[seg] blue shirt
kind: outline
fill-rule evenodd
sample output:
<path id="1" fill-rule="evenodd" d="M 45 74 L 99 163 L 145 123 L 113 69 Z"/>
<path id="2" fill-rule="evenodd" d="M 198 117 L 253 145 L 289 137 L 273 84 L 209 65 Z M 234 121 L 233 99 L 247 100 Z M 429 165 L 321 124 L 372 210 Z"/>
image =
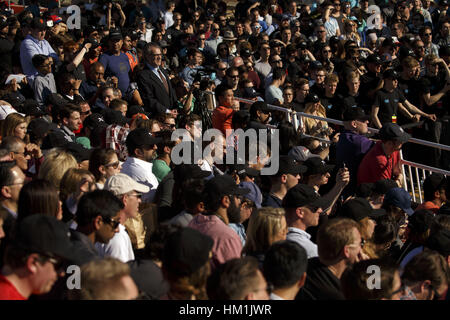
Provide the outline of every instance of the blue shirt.
<path id="1" fill-rule="evenodd" d="M 59 60 L 57 55 L 53 49 L 50 45 L 47 40 L 41 40 L 36 39 L 30 35 L 27 35 L 21 44 L 20 49 L 20 59 L 23 72 L 29 80 L 33 80 L 35 75 L 37 75 L 37 71 L 34 67 L 32 63 L 32 59 L 34 55 L 39 54 L 50 56 L 56 61 Z"/>
<path id="2" fill-rule="evenodd" d="M 277 197 L 273 195 L 269 194 L 261 206 L 266 207 L 281 208 L 282 206 L 282 199 L 280 199 Z"/>
<path id="3" fill-rule="evenodd" d="M 229 225 L 228 226 L 236 232 L 239 236 L 241 240 L 243 248 L 245 246 L 246 238 L 246 234 L 244 225 L 240 223 L 229 223 Z"/>
<path id="4" fill-rule="evenodd" d="M 286 237 L 287 240 L 292 241 L 297 243 L 304 248 L 307 254 L 307 258 L 309 259 L 311 258 L 318 257 L 318 249 L 317 245 L 310 240 L 311 236 L 310 234 L 309 234 L 305 231 L 297 228 L 291 227 L 288 228 L 288 233 Z"/>
<path id="5" fill-rule="evenodd" d="M 110 53 L 105 53 L 100 56 L 99 61 L 104 65 L 105 69 L 105 76 L 108 77 L 114 76 L 118 78 L 118 87 L 121 91 L 123 96 L 126 93 L 130 83 L 129 73 L 131 69 L 128 57 L 125 53 L 121 52 L 117 56 Z"/>

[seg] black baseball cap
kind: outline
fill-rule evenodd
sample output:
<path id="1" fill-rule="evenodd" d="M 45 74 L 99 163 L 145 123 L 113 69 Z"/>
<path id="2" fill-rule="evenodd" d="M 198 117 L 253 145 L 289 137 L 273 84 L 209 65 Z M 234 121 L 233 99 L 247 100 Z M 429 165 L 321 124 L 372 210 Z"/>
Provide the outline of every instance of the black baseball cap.
<path id="1" fill-rule="evenodd" d="M 381 195 L 383 195 L 387 193 L 390 190 L 394 188 L 397 188 L 398 186 L 397 182 L 391 179 L 380 179 L 374 183 L 374 193 Z"/>
<path id="2" fill-rule="evenodd" d="M 339 215 L 343 217 L 349 218 L 356 221 L 359 221 L 367 217 L 376 218 L 386 214 L 386 210 L 379 210 L 373 209 L 368 200 L 364 199 L 365 198 L 356 197 L 344 203 L 339 211 Z"/>
<path id="3" fill-rule="evenodd" d="M 439 252 L 442 256 L 447 257 L 450 255 L 450 230 L 442 227 L 432 232 L 431 233 L 426 242 L 425 246 L 432 250 Z"/>
<path id="4" fill-rule="evenodd" d="M 330 172 L 334 169 L 335 165 L 329 165 L 324 162 L 321 158 L 317 157 L 312 157 L 307 160 L 303 163 L 307 168 L 305 175 L 324 174 L 328 172 Z"/>
<path id="5" fill-rule="evenodd" d="M 175 181 L 179 181 L 182 182 L 188 179 L 203 179 L 209 177 L 211 174 L 211 172 L 202 170 L 198 165 L 194 164 L 179 164 L 181 165 L 176 165 L 173 169 L 173 173 Z"/>
<path id="6" fill-rule="evenodd" d="M 320 101 L 319 96 L 313 93 L 310 93 L 305 99 L 305 103 L 316 103 Z"/>
<path id="7" fill-rule="evenodd" d="M 46 30 L 47 26 L 43 19 L 38 17 L 37 17 L 33 19 L 30 24 L 30 28 L 34 29 L 45 30 Z"/>
<path id="8" fill-rule="evenodd" d="M 38 118 L 31 120 L 27 128 L 28 132 L 36 138 L 38 139 L 43 138 L 51 129 L 55 130 L 57 129 L 57 125 L 51 122 L 49 122 L 41 118 Z"/>
<path id="9" fill-rule="evenodd" d="M 365 121 L 370 120 L 370 116 L 365 114 L 362 108 L 358 107 L 350 107 L 352 108 L 347 108 L 343 115 L 344 121 L 354 121 L 352 120 Z"/>
<path id="10" fill-rule="evenodd" d="M 300 183 L 288 190 L 283 200 L 283 208 L 296 208 L 306 206 L 317 206 L 323 208 L 324 204 L 325 204 L 323 200 L 315 191 L 313 187 L 308 185 Z"/>
<path id="11" fill-rule="evenodd" d="M 255 177 L 260 175 L 260 171 L 256 169 L 252 168 L 246 164 L 231 164 L 233 165 L 228 165 L 230 172 L 235 172 L 239 175 L 245 174 L 252 177 Z"/>
<path id="12" fill-rule="evenodd" d="M 241 188 L 237 185 L 235 181 L 230 175 L 225 174 L 223 175 L 218 175 L 212 178 L 206 183 L 205 188 L 205 192 L 216 197 L 219 196 L 219 197 L 227 195 L 246 195 L 251 191 L 247 188 Z"/>
<path id="13" fill-rule="evenodd" d="M 126 125 L 130 120 L 130 119 L 123 116 L 122 112 L 118 110 L 106 109 L 103 115 L 103 117 L 106 123 L 110 125 L 112 124 L 116 124 L 122 126 Z"/>
<path id="14" fill-rule="evenodd" d="M 383 72 L 383 79 L 397 79 L 401 76 L 393 69 L 388 69 Z"/>
<path id="15" fill-rule="evenodd" d="M 118 30 L 111 30 L 109 36 L 108 35 L 108 40 L 112 41 L 116 41 L 124 39 L 123 38 L 122 33 Z"/>
<path id="16" fill-rule="evenodd" d="M 381 65 L 382 63 L 382 61 L 380 57 L 379 56 L 375 54 L 372 54 L 368 56 L 366 60 L 366 63 L 373 63 Z"/>
<path id="17" fill-rule="evenodd" d="M 418 233 L 424 233 L 433 226 L 435 220 L 433 212 L 430 211 L 425 209 L 415 211 L 409 218 L 408 216 L 408 228 L 412 230 L 413 232 Z"/>
<path id="18" fill-rule="evenodd" d="M 394 140 L 403 143 L 407 142 L 411 137 L 411 135 L 405 132 L 403 128 L 402 128 L 398 125 L 394 123 L 385 123 L 380 130 L 379 129 L 378 135 L 380 139 L 385 141 L 390 140 Z"/>
<path id="19" fill-rule="evenodd" d="M 128 148 L 129 145 L 137 148 L 147 146 L 152 146 L 162 142 L 162 138 L 157 138 L 151 135 L 149 131 L 147 129 L 143 128 L 138 128 L 133 130 L 131 130 L 126 139 L 126 144 Z"/>
<path id="20" fill-rule="evenodd" d="M 83 162 L 81 161 L 89 160 L 92 152 L 94 150 L 85 148 L 84 146 L 78 143 L 74 142 L 69 142 L 63 147 L 66 151 L 74 156 L 78 163 Z"/>
<path id="21" fill-rule="evenodd" d="M 93 130 L 98 127 L 106 127 L 107 125 L 101 114 L 97 113 L 93 113 L 88 116 L 88 118 L 87 116 L 83 122 L 83 127 L 86 127 L 92 130 Z"/>
<path id="22" fill-rule="evenodd" d="M 163 268 L 171 273 L 183 276 L 187 276 L 193 273 L 201 267 L 208 261 L 214 242 L 211 237 L 189 227 L 185 227 L 169 235 L 164 245 L 163 257 L 162 258 Z"/>
<path id="23" fill-rule="evenodd" d="M 38 102 L 32 99 L 26 99 L 21 106 L 21 108 L 20 108 L 22 112 L 29 116 L 39 117 L 44 115 L 46 114 L 40 107 Z"/>
<path id="24" fill-rule="evenodd" d="M 243 98 L 250 98 L 250 99 L 258 97 L 258 93 L 256 91 L 253 87 L 246 87 L 243 92 Z"/>
<path id="25" fill-rule="evenodd" d="M 50 254 L 50 255 L 70 261 L 76 262 L 77 259 L 74 248 L 70 240 L 70 232 L 66 224 L 53 217 L 40 214 L 35 214 L 25 218 L 19 223 L 14 243 L 15 246 L 31 253 L 38 253 L 46 255 Z"/>
<path id="26" fill-rule="evenodd" d="M 305 173 L 307 171 L 307 167 L 298 163 L 292 158 L 291 157 L 283 155 L 279 157 L 279 167 L 277 175 L 288 174 L 294 175 L 301 174 Z"/>
<path id="27" fill-rule="evenodd" d="M 439 173 L 433 173 L 427 177 L 424 182 L 423 186 L 423 190 L 437 191 L 445 187 L 447 183 L 447 180 L 444 175 L 443 175 Z"/>

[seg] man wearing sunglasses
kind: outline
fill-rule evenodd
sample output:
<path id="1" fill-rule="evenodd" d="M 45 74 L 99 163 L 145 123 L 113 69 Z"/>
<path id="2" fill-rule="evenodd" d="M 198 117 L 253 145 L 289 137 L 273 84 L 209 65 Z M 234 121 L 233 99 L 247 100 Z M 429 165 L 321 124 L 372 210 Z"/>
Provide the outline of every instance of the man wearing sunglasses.
<path id="1" fill-rule="evenodd" d="M 113 238 L 107 243 L 96 243 L 96 247 L 102 256 L 110 256 L 118 259 L 123 262 L 127 262 L 135 259 L 133 248 L 137 249 L 138 242 L 143 242 L 145 238 L 145 234 L 143 222 L 139 212 L 139 206 L 142 194 L 147 192 L 151 189 L 147 186 L 137 182 L 127 175 L 120 173 L 111 177 L 105 182 L 104 189 L 110 191 L 120 199 L 124 207 L 119 214 L 119 232 L 115 234 Z"/>
<path id="2" fill-rule="evenodd" d="M 4 258 L 5 267 L 0 274 L 0 300 L 27 300 L 32 295 L 41 295 L 49 292 L 59 277 L 64 276 L 64 267 L 66 262 L 71 263 L 78 263 L 77 253 L 70 241 L 68 228 L 64 223 L 52 217 L 39 214 L 35 214 L 28 217 L 24 218 L 18 227 L 15 239 L 7 248 Z"/>
<path id="3" fill-rule="evenodd" d="M 101 257 L 94 243 L 101 243 L 105 244 L 109 242 L 119 230 L 121 212 L 124 208 L 123 204 L 111 191 L 105 190 L 95 190 L 82 196 L 78 204 L 76 216 L 77 218 L 77 226 L 76 230 L 70 230 L 71 234 L 71 239 L 75 247 L 78 259 L 77 264 L 81 265 Z"/>
<path id="4" fill-rule="evenodd" d="M 286 217 L 288 228 L 287 240 L 290 240 L 297 243 L 303 247 L 306 251 L 308 259 L 318 256 L 317 245 L 311 241 L 311 235 L 305 231 L 307 228 L 313 226 L 317 226 L 319 222 L 319 216 L 323 210 L 322 207 L 325 204 L 321 201 L 321 197 L 315 192 L 313 187 L 303 184 L 298 184 L 288 191 L 284 199 L 283 206 L 286 211 Z"/>

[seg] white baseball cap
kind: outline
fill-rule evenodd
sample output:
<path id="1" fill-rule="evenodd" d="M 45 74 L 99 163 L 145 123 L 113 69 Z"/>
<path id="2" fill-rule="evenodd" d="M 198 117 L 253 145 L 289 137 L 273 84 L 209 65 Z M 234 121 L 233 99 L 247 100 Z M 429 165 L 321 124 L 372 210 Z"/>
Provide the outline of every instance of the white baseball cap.
<path id="1" fill-rule="evenodd" d="M 149 192 L 150 188 L 143 184 L 137 182 L 128 175 L 121 173 L 116 174 L 107 179 L 104 185 L 104 189 L 110 191 L 116 195 L 120 195 L 125 194 L 129 192 L 134 191 L 141 193 L 145 193 Z"/>

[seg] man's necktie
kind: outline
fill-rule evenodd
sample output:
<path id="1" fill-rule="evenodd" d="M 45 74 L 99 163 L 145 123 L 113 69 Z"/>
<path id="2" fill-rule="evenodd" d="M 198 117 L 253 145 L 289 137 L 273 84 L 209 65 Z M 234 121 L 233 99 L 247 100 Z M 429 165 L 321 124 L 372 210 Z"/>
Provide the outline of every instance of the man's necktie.
<path id="1" fill-rule="evenodd" d="M 161 80 L 162 81 L 165 88 L 167 92 L 168 94 L 169 92 L 169 87 L 167 81 L 165 77 L 162 73 L 160 69 L 158 67 L 158 72 L 160 76 Z"/>

